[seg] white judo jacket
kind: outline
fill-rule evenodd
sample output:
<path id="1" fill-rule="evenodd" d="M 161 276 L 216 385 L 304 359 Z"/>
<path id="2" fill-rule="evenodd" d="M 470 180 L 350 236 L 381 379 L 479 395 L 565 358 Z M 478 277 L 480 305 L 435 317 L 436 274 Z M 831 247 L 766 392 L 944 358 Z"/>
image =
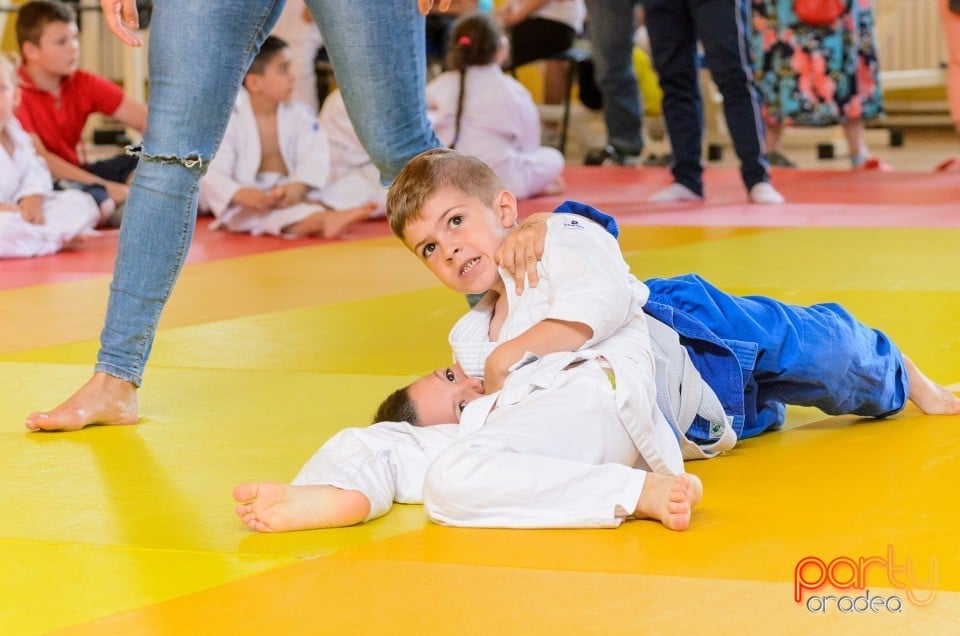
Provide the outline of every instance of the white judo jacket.
<path id="1" fill-rule="evenodd" d="M 200 185 L 201 207 L 208 209 L 219 218 L 230 209 L 230 202 L 239 188 L 256 187 L 262 152 L 259 133 L 248 92 L 241 87 L 221 145 Z M 303 103 L 293 101 L 278 105 L 277 121 L 280 151 L 288 172 L 285 181 L 303 183 L 315 189 L 321 189 L 329 179 L 330 153 L 327 138 L 321 130 L 311 109 Z"/>
<path id="2" fill-rule="evenodd" d="M 45 222 L 40 225 L 29 223 L 23 219 L 19 212 L 0 211 L 0 258 L 41 256 L 54 253 L 60 250 L 66 242 L 91 231 L 99 220 L 99 210 L 94 199 L 84 192 L 70 190 L 59 192 L 53 192 L 51 175 L 45 163 L 37 154 L 31 138 L 22 128 L 17 120 L 11 117 L 5 127 L 14 144 L 13 152 L 9 154 L 0 147 L 0 202 L 15 204 L 24 197 L 42 194 Z"/>

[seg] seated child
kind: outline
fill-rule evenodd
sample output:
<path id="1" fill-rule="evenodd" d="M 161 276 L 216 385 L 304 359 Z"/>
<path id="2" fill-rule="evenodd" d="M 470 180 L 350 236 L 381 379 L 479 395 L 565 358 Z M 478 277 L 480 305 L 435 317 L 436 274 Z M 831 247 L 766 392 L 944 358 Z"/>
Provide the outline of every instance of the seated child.
<path id="1" fill-rule="evenodd" d="M 350 120 L 340 90 L 335 90 L 327 96 L 320 111 L 319 122 L 321 130 L 328 139 L 330 151 L 330 183 L 324 190 L 326 199 L 337 199 L 341 208 L 355 207 L 367 203 L 373 203 L 377 205 L 374 216 L 382 217 L 385 213 L 387 188 L 380 183 L 380 172 L 373 163 L 360 141 Z"/>
<path id="2" fill-rule="evenodd" d="M 330 238 L 340 236 L 348 227 L 370 217 L 378 206 L 368 202 L 342 209 L 335 209 L 336 202 L 324 199 L 329 180 L 330 153 L 326 138 L 308 106 L 290 100 L 294 84 L 290 68 L 290 56 L 285 42 L 273 36 L 268 36 L 251 65 L 239 94 L 221 146 L 200 184 L 199 205 L 201 210 L 210 210 L 217 218 L 216 224 L 231 231 L 294 237 L 319 236 Z"/>
<path id="3" fill-rule="evenodd" d="M 14 64 L 0 54 L 0 258 L 40 256 L 56 252 L 73 242 L 95 226 L 100 219 L 100 213 L 94 200 L 87 194 L 77 191 L 53 192 L 50 174 L 42 160 L 37 156 L 32 141 L 12 115 L 20 96 Z"/>
<path id="4" fill-rule="evenodd" d="M 125 154 L 91 163 L 78 153 L 78 148 L 82 150 L 81 135 L 89 115 L 103 113 L 142 133 L 146 126 L 146 104 L 125 95 L 122 89 L 107 79 L 78 68 L 79 45 L 75 11 L 72 7 L 56 0 L 34 0 L 20 6 L 16 26 L 16 35 L 24 62 L 20 72 L 23 99 L 15 113 L 24 129 L 30 134 L 38 151 L 47 164 L 54 179 L 68 186 L 76 186 L 92 195 L 108 217 L 125 201 L 137 161 L 136 157 Z M 119 215 L 113 215 L 112 223 L 119 221 Z"/>
<path id="5" fill-rule="evenodd" d="M 565 159 L 557 149 L 540 146 L 540 124 L 538 110 L 526 88 L 514 79 L 504 74 L 500 67 L 507 54 L 506 40 L 492 17 L 486 13 L 469 14 L 458 21 L 453 29 L 448 56 L 448 71 L 435 78 L 427 86 L 428 115 L 440 140 L 449 147 L 478 158 L 488 164 L 507 187 L 519 198 L 559 193 L 563 187 L 561 176 Z"/>

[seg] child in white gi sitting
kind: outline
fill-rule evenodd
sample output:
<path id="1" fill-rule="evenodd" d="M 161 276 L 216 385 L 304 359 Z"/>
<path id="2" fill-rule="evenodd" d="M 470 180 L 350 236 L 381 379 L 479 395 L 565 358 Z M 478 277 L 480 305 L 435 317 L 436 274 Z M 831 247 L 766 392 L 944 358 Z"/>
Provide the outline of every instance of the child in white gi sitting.
<path id="1" fill-rule="evenodd" d="M 80 191 L 54 192 L 50 173 L 45 163 L 36 154 L 32 140 L 11 114 L 19 101 L 19 91 L 14 64 L 0 53 L 0 258 L 41 256 L 54 253 L 78 240 L 102 219 L 94 198 Z"/>
<path id="2" fill-rule="evenodd" d="M 325 98 L 319 114 L 319 122 L 321 130 L 328 139 L 330 151 L 330 183 L 324 190 L 326 198 L 339 200 L 341 208 L 354 207 L 369 203 L 376 204 L 375 217 L 384 216 L 385 210 L 387 188 L 380 183 L 380 173 L 362 145 L 349 118 L 340 90 L 336 89 Z"/>
<path id="3" fill-rule="evenodd" d="M 478 158 L 490 166 L 507 188 L 519 198 L 558 193 L 564 188 L 561 176 L 565 158 L 557 149 L 540 146 L 541 129 L 538 110 L 528 90 L 513 78 L 504 74 L 500 66 L 508 55 L 508 42 L 490 14 L 476 13 L 461 18 L 454 26 L 447 56 L 448 71 L 435 78 L 427 86 L 428 115 L 440 140 L 449 147 Z"/>
<path id="4" fill-rule="evenodd" d="M 287 45 L 279 38 L 268 36 L 254 60 L 245 78 L 220 148 L 200 184 L 200 210 L 212 212 L 217 218 L 216 225 L 232 231 L 295 237 L 316 236 L 331 238 L 339 236 L 350 226 L 371 216 L 378 205 L 367 202 L 346 206 L 341 204 L 335 184 L 330 183 L 330 154 L 327 140 L 309 107 L 290 100 L 294 84 Z"/>

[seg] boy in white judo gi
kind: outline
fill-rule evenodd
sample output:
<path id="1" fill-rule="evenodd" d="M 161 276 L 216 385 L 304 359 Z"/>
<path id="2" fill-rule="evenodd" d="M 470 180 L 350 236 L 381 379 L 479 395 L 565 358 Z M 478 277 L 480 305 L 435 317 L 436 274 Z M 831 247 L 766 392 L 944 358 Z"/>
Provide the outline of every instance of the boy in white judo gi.
<path id="1" fill-rule="evenodd" d="M 4 56 L 0 54 L 0 258 L 41 256 L 54 253 L 74 242 L 91 230 L 101 219 L 100 211 L 92 197 L 80 191 L 53 192 L 51 174 L 37 154 L 31 139 L 11 114 L 21 99 L 14 64 Z"/>
<path id="2" fill-rule="evenodd" d="M 679 440 L 656 404 L 655 364 L 642 311 L 646 289 L 630 275 L 615 240 L 600 227 L 577 217 L 566 216 L 545 254 L 546 270 L 539 286 L 520 297 L 508 289 L 492 256 L 516 222 L 516 201 L 483 162 L 445 149 L 422 154 L 401 173 L 390 192 L 391 224 L 404 241 L 446 285 L 465 294 L 494 289 L 482 305 L 484 316 L 463 327 L 481 329 L 485 342 L 458 352 L 458 360 L 482 370 L 486 361 L 488 389 L 504 389 L 453 409 L 459 424 L 422 428 L 396 422 L 343 431 L 329 441 L 304 467 L 293 485 L 247 484 L 237 487 L 238 513 L 252 529 L 270 530 L 318 527 L 331 521 L 330 502 L 353 498 L 364 515 L 353 522 L 385 514 L 393 501 L 423 501 L 431 520 L 450 525 L 500 527 L 614 527 L 627 518 L 652 516 L 674 530 L 685 529 L 702 490 L 697 478 L 683 473 Z M 458 366 L 444 374 L 463 375 Z"/>
<path id="3" fill-rule="evenodd" d="M 770 299 L 730 297 L 695 276 L 651 281 L 655 295 L 647 302 L 657 379 L 650 377 L 650 365 L 639 365 L 647 380 L 638 390 L 630 365 L 648 356 L 635 308 L 650 290 L 625 273 L 615 242 L 590 222 L 561 215 L 550 220 L 542 262 L 537 265 L 542 282 L 521 297 L 496 266 L 504 229 L 515 220 L 515 204 L 500 191 L 489 206 L 489 186 L 482 164 L 457 175 L 424 174 L 423 165 L 452 156 L 449 151 L 433 151 L 415 159 L 391 190 L 392 227 L 444 283 L 460 292 L 498 291 L 456 326 L 450 337 L 459 360 L 475 370 L 486 367 L 489 389 L 497 385 L 505 364 L 512 369 L 501 392 L 479 399 L 484 387 L 457 365 L 434 373 L 405 390 L 400 405 L 388 405 L 399 419 L 426 424 L 459 421 L 425 428 L 394 422 L 343 431 L 332 439 L 306 464 L 293 484 L 244 484 L 235 490 L 239 514 L 251 528 L 263 531 L 318 527 L 331 523 L 345 509 L 364 513 L 351 521 L 372 518 L 388 510 L 392 501 L 426 501 L 428 515 L 439 523 L 520 527 L 615 526 L 624 515 L 622 479 L 643 479 L 651 485 L 662 478 L 630 469 L 660 456 L 669 460 L 668 445 L 658 443 L 657 414 L 649 416 L 651 439 L 636 439 L 636 427 L 650 411 L 649 389 L 675 431 L 686 458 L 709 457 L 733 445 L 738 435 L 749 436 L 780 425 L 785 400 L 878 417 L 898 411 L 908 396 L 927 413 L 958 414 L 960 399 L 924 376 L 883 334 L 862 326 L 835 304 L 796 309 Z M 672 482 L 667 505 L 690 506 L 699 498 L 699 483 L 682 476 Z M 833 340 L 796 338 L 804 327 L 816 331 L 820 322 L 836 336 Z M 669 527 L 685 526 L 689 517 L 668 512 L 660 518 Z M 630 297 L 622 312 L 610 311 L 610 297 Z M 526 364 L 512 364 L 528 352 L 545 355 Z M 620 321 L 612 337 L 602 343 L 595 338 Z M 517 338 L 510 337 L 524 321 L 535 323 Z M 692 360 L 702 366 L 717 392 L 702 378 Z M 809 348 L 830 356 L 810 360 Z M 547 353 L 584 346 L 575 353 Z M 750 322 L 769 321 L 751 332 Z M 395 209 L 412 210 L 411 215 L 393 214 Z M 592 324 L 586 336 L 577 326 Z M 781 378 L 771 377 L 782 362 Z M 829 368 L 843 357 L 846 366 Z M 599 216 L 593 209 L 576 211 Z"/>
<path id="4" fill-rule="evenodd" d="M 316 236 L 331 238 L 339 236 L 350 226 L 370 217 L 378 206 L 369 202 L 343 207 L 330 180 L 330 152 L 327 140 L 309 106 L 290 100 L 294 84 L 287 45 L 278 38 L 269 35 L 255 58 L 245 78 L 220 148 L 200 184 L 199 208 L 217 216 L 216 225 L 235 232 L 295 237 Z"/>

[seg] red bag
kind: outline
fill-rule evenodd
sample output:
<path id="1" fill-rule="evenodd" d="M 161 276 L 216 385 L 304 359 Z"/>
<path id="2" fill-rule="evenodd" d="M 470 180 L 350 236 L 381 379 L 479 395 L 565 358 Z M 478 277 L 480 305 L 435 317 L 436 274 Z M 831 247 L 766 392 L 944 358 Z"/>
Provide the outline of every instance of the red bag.
<path id="1" fill-rule="evenodd" d="M 818 26 L 826 26 L 832 24 L 843 15 L 846 9 L 846 2 L 843 0 L 794 0 L 794 10 L 797 16 L 803 23 Z"/>

